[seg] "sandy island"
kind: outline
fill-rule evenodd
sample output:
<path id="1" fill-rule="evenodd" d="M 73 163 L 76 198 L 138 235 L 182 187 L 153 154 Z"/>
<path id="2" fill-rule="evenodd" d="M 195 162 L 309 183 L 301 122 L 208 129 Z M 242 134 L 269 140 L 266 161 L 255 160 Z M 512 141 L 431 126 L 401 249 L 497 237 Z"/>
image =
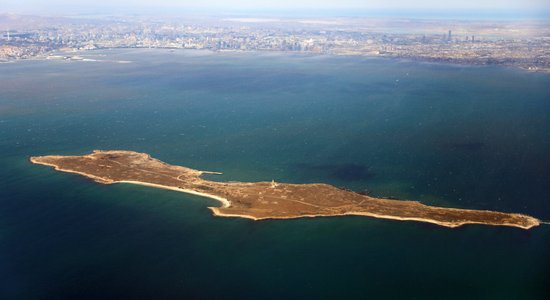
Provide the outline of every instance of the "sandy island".
<path id="1" fill-rule="evenodd" d="M 29 158 L 32 163 L 51 166 L 59 171 L 73 173 L 88 177 L 101 184 L 125 183 L 136 184 L 178 191 L 210 198 L 221 202 L 221 207 L 208 207 L 217 216 L 248 218 L 252 220 L 354 215 L 397 220 L 426 222 L 448 227 L 456 227 L 466 224 L 478 224 L 515 227 L 527 229 L 540 225 L 541 221 L 528 215 L 491 211 L 437 207 L 425 205 L 415 201 L 396 200 L 376 198 L 335 187 L 327 184 L 296 184 L 269 182 L 246 183 L 242 182 L 215 182 L 202 179 L 201 175 L 207 173 L 220 174 L 215 172 L 200 171 L 180 166 L 170 165 L 152 158 L 147 154 L 130 151 L 105 151 L 95 150 L 92 154 L 81 156 L 39 156 Z"/>

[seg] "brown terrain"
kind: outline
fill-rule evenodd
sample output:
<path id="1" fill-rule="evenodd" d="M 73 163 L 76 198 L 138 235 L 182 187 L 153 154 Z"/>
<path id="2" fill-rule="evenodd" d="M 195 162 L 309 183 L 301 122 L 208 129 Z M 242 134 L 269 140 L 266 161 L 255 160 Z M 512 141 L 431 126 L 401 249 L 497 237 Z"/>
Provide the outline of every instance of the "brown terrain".
<path id="1" fill-rule="evenodd" d="M 151 157 L 147 154 L 128 151 L 96 151 L 91 154 L 82 156 L 48 156 L 30 157 L 31 162 L 55 167 L 55 170 L 83 175 L 103 184 L 122 183 L 132 183 L 180 191 L 216 199 L 222 203 L 222 207 L 210 207 L 214 215 L 221 216 L 249 218 L 254 220 L 328 216 L 357 215 L 388 219 L 421 221 L 448 227 L 456 227 L 466 224 L 478 224 L 519 227 L 525 229 L 540 225 L 541 221 L 528 215 L 490 211 L 436 207 L 425 205 L 415 201 L 392 200 L 376 198 L 342 189 L 326 184 L 294 184 L 270 182 L 245 183 L 241 182 L 219 182 L 209 181 L 201 178 L 201 174 L 212 173 L 167 164 Z"/>

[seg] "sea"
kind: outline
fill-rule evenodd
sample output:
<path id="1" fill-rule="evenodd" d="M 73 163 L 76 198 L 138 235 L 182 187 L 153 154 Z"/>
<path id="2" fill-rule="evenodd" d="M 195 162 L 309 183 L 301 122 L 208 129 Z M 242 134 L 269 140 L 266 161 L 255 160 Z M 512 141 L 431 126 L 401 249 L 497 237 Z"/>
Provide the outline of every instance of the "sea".
<path id="1" fill-rule="evenodd" d="M 102 185 L 78 175 L 58 172 L 46 166 L 30 164 L 30 155 L 84 155 L 95 149 L 119 149 L 143 152 L 168 163 L 224 174 L 206 176 L 213 181 L 272 181 L 294 183 L 326 183 L 377 196 L 419 201 L 431 205 L 522 213 L 550 221 L 550 75 L 505 67 L 440 64 L 391 59 L 260 52 L 221 52 L 156 49 L 113 49 L 77 53 L 83 60 L 30 60 L 0 64 L 0 299 L 550 299 L 550 224 L 527 230 L 517 228 L 468 225 L 453 229 L 420 222 L 387 220 L 353 216 L 254 221 L 248 219 L 215 217 L 207 207 L 221 205 L 214 200 L 177 192 L 127 184 Z"/>

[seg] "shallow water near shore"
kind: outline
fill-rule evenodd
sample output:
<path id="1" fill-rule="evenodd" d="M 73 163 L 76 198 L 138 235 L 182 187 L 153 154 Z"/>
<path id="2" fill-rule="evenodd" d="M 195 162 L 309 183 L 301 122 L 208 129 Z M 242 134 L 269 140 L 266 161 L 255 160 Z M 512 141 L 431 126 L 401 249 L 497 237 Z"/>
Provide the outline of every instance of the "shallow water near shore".
<path id="1" fill-rule="evenodd" d="M 262 221 L 214 217 L 206 206 L 219 205 L 217 201 L 176 192 L 126 184 L 101 185 L 79 176 L 28 163 L 28 156 L 53 154 L 82 155 L 97 149 L 122 149 L 145 152 L 168 163 L 224 174 L 204 175 L 213 180 L 272 181 L 300 183 L 323 182 L 379 196 L 415 200 L 432 205 L 523 213 L 550 221 L 550 76 L 506 68 L 454 66 L 368 58 L 248 53 L 214 53 L 203 51 L 116 50 L 86 52 L 82 55 L 102 62 L 29 61 L 0 65 L 0 259 L 0 299 L 126 298 L 229 299 L 439 298 L 504 298 L 541 299 L 550 296 L 550 226 L 545 225 L 529 230 L 474 225 L 453 229 L 415 222 L 402 222 L 359 217 L 341 217 Z"/>

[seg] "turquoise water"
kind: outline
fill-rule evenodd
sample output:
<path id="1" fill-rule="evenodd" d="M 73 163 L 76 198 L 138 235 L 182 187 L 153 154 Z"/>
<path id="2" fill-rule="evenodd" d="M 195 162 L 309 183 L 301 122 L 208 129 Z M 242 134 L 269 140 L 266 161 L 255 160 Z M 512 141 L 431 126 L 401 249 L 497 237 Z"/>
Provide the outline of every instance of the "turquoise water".
<path id="1" fill-rule="evenodd" d="M 0 299 L 130 298 L 199 299 L 363 299 L 367 298 L 450 299 L 542 299 L 550 297 L 550 225 L 527 230 L 471 225 L 452 230 L 428 224 L 353 217 L 322 218 L 256 222 L 242 219 L 212 217 L 207 207 L 217 202 L 180 193 L 130 185 L 99 185 L 76 175 L 62 173 L 28 163 L 28 156 L 50 154 L 85 154 L 94 149 L 124 149 L 146 152 L 169 163 L 225 173 L 212 179 L 249 181 L 270 180 L 299 183 L 324 182 L 377 195 L 416 200 L 435 205 L 526 213 L 550 221 L 550 76 L 503 68 L 455 66 L 375 59 L 274 54 L 149 50 L 88 51 L 84 55 L 104 62 L 26 61 L 0 66 Z M 115 60 L 133 61 L 122 65 Z"/>

